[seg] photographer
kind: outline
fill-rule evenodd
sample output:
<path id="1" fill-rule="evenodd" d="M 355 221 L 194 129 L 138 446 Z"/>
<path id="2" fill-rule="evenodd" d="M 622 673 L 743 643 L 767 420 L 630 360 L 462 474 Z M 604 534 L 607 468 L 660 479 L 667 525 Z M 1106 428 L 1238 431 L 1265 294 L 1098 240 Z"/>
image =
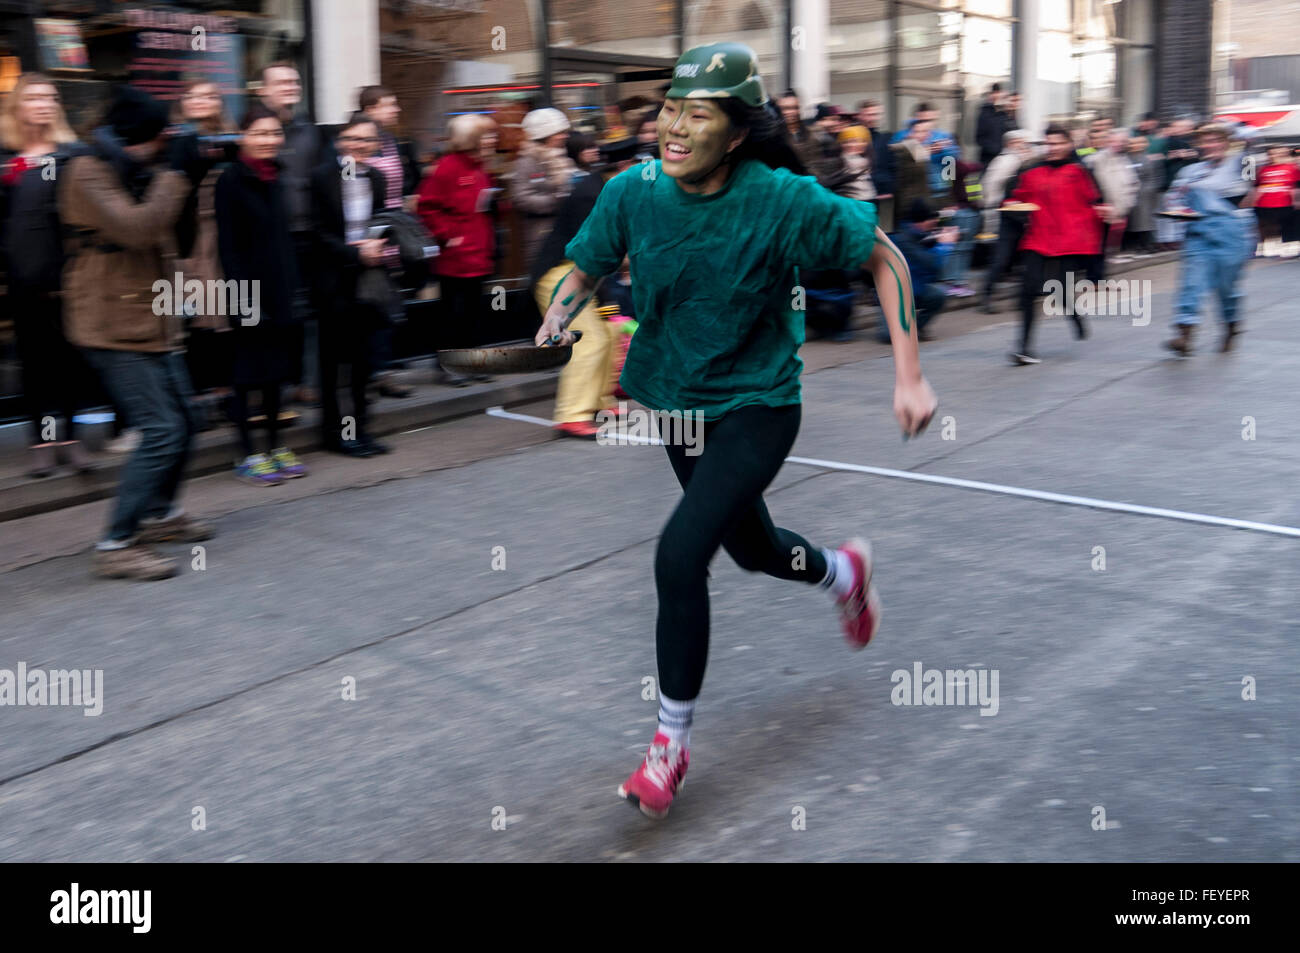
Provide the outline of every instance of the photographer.
<path id="1" fill-rule="evenodd" d="M 170 313 L 171 292 L 166 292 L 167 307 L 159 308 L 154 282 L 171 278 L 175 227 L 191 188 L 191 179 L 174 167 L 184 160 L 169 158 L 164 131 L 168 122 L 167 107 L 138 89 L 127 86 L 119 90 L 102 127 L 94 131 L 92 154 L 72 159 L 58 189 L 61 221 L 78 231 L 80 248 L 63 273 L 67 335 L 98 371 L 109 394 L 143 436 L 125 467 L 107 534 L 95 551 L 96 573 L 114 578 L 157 579 L 176 574 L 177 563 L 147 548 L 150 542 L 205 540 L 213 534 L 210 527 L 189 519 L 175 502 L 195 430 L 189 378 L 182 355 L 179 317 Z"/>

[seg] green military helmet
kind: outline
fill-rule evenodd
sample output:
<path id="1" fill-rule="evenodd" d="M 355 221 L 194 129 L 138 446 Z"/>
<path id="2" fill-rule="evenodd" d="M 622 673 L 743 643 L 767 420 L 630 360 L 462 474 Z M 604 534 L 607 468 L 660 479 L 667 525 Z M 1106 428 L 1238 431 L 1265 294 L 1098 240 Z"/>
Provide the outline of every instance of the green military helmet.
<path id="1" fill-rule="evenodd" d="M 684 52 L 674 66 L 671 85 L 666 94 L 666 98 L 737 98 L 748 106 L 761 106 L 769 101 L 759 72 L 757 56 L 751 48 L 741 43 L 727 42 L 696 46 Z"/>

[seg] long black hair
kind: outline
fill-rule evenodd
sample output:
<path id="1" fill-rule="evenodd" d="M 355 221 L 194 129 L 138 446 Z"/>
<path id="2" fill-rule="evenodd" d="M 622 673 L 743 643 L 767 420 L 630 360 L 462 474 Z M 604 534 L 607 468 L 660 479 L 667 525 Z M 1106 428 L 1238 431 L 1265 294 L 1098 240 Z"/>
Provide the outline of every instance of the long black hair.
<path id="1" fill-rule="evenodd" d="M 724 98 L 717 101 L 736 129 L 744 129 L 748 131 L 746 138 L 729 156 L 733 167 L 746 158 L 753 158 L 773 169 L 784 168 L 798 175 L 810 174 L 794 150 L 779 112 L 771 100 L 760 106 L 748 106 L 737 98 Z"/>

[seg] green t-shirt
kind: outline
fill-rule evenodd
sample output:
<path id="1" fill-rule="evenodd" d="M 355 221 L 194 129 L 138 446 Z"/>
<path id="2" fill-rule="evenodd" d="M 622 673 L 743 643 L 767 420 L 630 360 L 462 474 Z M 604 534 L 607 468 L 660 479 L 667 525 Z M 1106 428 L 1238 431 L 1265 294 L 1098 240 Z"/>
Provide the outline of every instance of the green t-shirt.
<path id="1" fill-rule="evenodd" d="M 654 410 L 701 411 L 711 421 L 744 404 L 779 406 L 799 403 L 802 363 L 797 354 L 804 339 L 803 311 L 796 311 L 797 269 L 856 269 L 866 262 L 873 248 L 877 217 L 874 204 L 833 195 L 814 180 L 750 159 L 739 164 L 722 190 L 707 196 L 687 193 L 653 161 L 629 168 L 606 183 L 593 210 L 566 250 L 566 257 L 587 274 L 601 277 L 617 269 L 628 255 L 637 323 L 620 381 L 627 394 Z"/>

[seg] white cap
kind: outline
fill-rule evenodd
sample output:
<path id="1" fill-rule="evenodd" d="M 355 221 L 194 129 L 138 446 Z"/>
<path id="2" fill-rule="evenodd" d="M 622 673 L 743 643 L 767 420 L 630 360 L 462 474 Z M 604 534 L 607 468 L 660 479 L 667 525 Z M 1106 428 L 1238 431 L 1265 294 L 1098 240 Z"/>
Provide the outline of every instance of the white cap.
<path id="1" fill-rule="evenodd" d="M 554 108 L 546 107 L 530 111 L 523 119 L 522 124 L 524 135 L 531 140 L 538 140 L 548 138 L 556 133 L 568 131 L 571 127 L 568 119 L 563 112 Z"/>

